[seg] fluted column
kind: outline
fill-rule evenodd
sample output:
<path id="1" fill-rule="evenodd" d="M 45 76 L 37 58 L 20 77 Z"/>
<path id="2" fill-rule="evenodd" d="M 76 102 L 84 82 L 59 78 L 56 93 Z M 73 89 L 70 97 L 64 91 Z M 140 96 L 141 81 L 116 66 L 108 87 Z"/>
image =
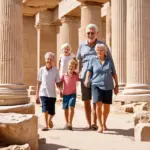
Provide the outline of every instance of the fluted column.
<path id="1" fill-rule="evenodd" d="M 81 7 L 81 26 L 79 30 L 79 41 L 81 42 L 85 40 L 86 40 L 86 34 L 85 30 L 87 25 L 91 23 L 93 23 L 97 25 L 99 29 L 99 35 L 98 35 L 99 37 L 97 38 L 101 39 L 102 35 L 101 33 L 102 29 L 101 11 L 102 3 L 100 2 L 95 2 L 89 1 L 79 0 L 82 2 Z"/>
<path id="2" fill-rule="evenodd" d="M 127 0 L 127 61 L 127 84 L 124 91 L 123 90 L 124 98 L 125 100 L 134 101 L 148 101 L 150 102 L 150 53 L 150 21 L 149 17 L 150 11 L 150 1 L 148 0 Z"/>
<path id="3" fill-rule="evenodd" d="M 29 102 L 29 99 L 27 95 L 27 92 L 24 85 L 23 76 L 23 31 L 22 10 L 22 1 L 20 0 L 1 0 L 0 3 L 0 105 L 11 105 L 27 103 Z"/>
<path id="4" fill-rule="evenodd" d="M 78 42 L 79 40 L 78 35 L 78 31 L 80 24 L 80 18 L 72 16 L 65 16 L 61 18 L 61 22 L 62 24 L 60 32 L 61 36 L 61 44 L 68 43 L 71 45 L 73 53 L 76 54 L 78 48 L 79 42 Z"/>
<path id="5" fill-rule="evenodd" d="M 116 67 L 116 71 L 117 71 L 120 88 L 121 91 L 123 86 L 124 87 L 126 83 L 126 0 L 113 0 L 111 1 L 112 15 L 112 53 L 114 62 Z"/>
<path id="6" fill-rule="evenodd" d="M 40 70 L 38 69 L 44 65 L 45 65 L 45 61 L 44 56 L 46 52 L 54 52 L 52 53 L 56 54 L 56 26 L 53 22 L 53 15 L 52 10 L 48 10 L 50 11 L 45 11 L 41 12 L 36 15 L 35 26 L 35 27 L 37 30 L 37 71 Z"/>
<path id="7" fill-rule="evenodd" d="M 106 43 L 109 48 L 111 48 L 111 4 L 109 1 L 109 6 L 107 6 L 106 20 Z"/>

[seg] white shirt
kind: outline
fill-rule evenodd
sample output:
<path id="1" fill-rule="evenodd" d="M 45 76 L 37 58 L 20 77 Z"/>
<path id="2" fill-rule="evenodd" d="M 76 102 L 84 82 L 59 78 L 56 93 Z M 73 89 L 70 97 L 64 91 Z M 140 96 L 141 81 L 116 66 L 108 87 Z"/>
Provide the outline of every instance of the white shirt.
<path id="1" fill-rule="evenodd" d="M 63 74 L 67 72 L 68 70 L 68 64 L 69 60 L 72 60 L 73 58 L 73 56 L 72 55 L 66 56 L 61 55 L 60 58 L 60 73 Z"/>
<path id="2" fill-rule="evenodd" d="M 38 80 L 41 81 L 40 91 L 39 92 L 39 96 L 51 97 L 56 98 L 56 90 L 55 83 L 59 83 L 60 81 L 59 73 L 56 67 L 53 67 L 49 70 L 46 69 L 46 66 L 42 67 L 41 67 L 38 74 Z"/>

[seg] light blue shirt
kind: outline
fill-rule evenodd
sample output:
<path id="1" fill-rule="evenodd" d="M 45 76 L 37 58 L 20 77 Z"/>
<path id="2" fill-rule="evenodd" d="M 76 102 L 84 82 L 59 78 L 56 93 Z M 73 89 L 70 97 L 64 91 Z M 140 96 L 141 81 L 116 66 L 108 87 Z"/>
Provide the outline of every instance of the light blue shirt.
<path id="1" fill-rule="evenodd" d="M 91 59 L 90 59 L 88 67 L 88 71 L 90 71 L 92 73 L 91 80 L 90 79 L 92 86 L 95 85 L 99 87 L 100 89 L 105 90 L 112 90 L 114 88 L 113 77 L 112 79 L 112 74 L 116 74 L 116 72 L 114 64 L 107 56 L 105 59 L 105 61 L 103 65 L 102 65 L 97 56 L 96 56 Z"/>
<path id="2" fill-rule="evenodd" d="M 88 66 L 88 63 L 91 58 L 96 56 L 96 53 L 95 48 L 96 44 L 103 44 L 107 45 L 102 41 L 97 40 L 95 45 L 94 47 L 88 46 L 90 45 L 86 42 L 88 41 L 84 41 L 82 44 L 81 43 L 77 52 L 77 56 L 76 56 L 79 61 L 81 66 L 79 67 L 81 68 L 80 75 L 80 79 L 84 80 L 85 78 Z M 111 53 L 108 47 L 107 46 L 108 51 L 107 49 L 108 53 L 107 51 L 107 57 L 110 58 L 111 61 L 113 62 L 112 58 Z"/>

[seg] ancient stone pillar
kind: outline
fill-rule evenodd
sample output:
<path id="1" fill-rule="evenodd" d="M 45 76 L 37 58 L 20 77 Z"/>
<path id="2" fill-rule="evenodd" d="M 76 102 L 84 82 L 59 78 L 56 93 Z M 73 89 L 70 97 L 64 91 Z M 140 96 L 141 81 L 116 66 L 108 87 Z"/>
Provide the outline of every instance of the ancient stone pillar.
<path id="1" fill-rule="evenodd" d="M 117 71 L 120 88 L 125 86 L 126 82 L 126 0 L 113 0 L 111 1 L 112 23 L 112 53 L 114 62 L 116 67 L 116 71 Z"/>
<path id="2" fill-rule="evenodd" d="M 101 39 L 102 35 L 101 34 L 102 27 L 101 14 L 101 10 L 102 4 L 101 2 L 85 1 L 83 3 L 83 0 L 80 0 L 81 3 L 82 1 L 81 8 L 81 26 L 79 30 L 79 42 L 81 42 L 85 40 L 86 39 L 86 35 L 85 31 L 86 27 L 88 24 L 93 23 L 97 25 L 99 29 L 99 37 L 97 38 Z"/>
<path id="3" fill-rule="evenodd" d="M 38 71 L 41 66 L 45 65 L 45 61 L 44 56 L 46 52 L 53 52 L 56 56 L 56 27 L 54 23 L 52 22 L 53 20 L 53 14 L 51 10 L 47 11 L 45 11 L 41 12 L 36 15 L 36 19 L 35 26 L 37 30 L 37 69 Z M 56 57 L 57 59 L 57 56 Z"/>
<path id="4" fill-rule="evenodd" d="M 62 24 L 60 32 L 61 36 L 61 44 L 68 43 L 70 44 L 72 48 L 72 52 L 75 54 L 76 54 L 78 47 L 79 43 L 78 42 L 79 40 L 78 35 L 78 31 L 80 23 L 80 18 L 72 16 L 65 16 L 61 18 L 61 22 Z M 61 45 L 60 46 L 61 48 Z"/>
<path id="5" fill-rule="evenodd" d="M 108 7 L 107 5 L 106 19 L 106 43 L 109 48 L 111 48 L 111 35 L 112 37 L 111 32 L 111 4 L 110 1 Z"/>
<path id="6" fill-rule="evenodd" d="M 0 105 L 11 105 L 28 103 L 29 101 L 28 95 L 24 85 L 23 74 L 23 31 L 22 10 L 22 1 L 20 0 L 1 0 L 0 3 Z"/>
<path id="7" fill-rule="evenodd" d="M 123 93 L 124 100 L 135 101 L 150 101 L 150 57 L 149 59 L 150 53 L 150 21 L 149 17 L 150 11 L 150 1 L 146 0 L 127 0 L 127 61 L 127 84 Z"/>

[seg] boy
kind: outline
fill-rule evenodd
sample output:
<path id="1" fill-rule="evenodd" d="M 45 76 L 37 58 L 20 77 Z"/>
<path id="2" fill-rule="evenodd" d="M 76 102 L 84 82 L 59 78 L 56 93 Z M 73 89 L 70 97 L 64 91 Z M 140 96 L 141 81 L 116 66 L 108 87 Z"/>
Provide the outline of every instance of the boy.
<path id="1" fill-rule="evenodd" d="M 78 75 L 75 71 L 77 67 L 77 61 L 73 60 L 70 60 L 68 63 L 68 69 L 67 73 L 63 74 L 61 78 L 61 80 L 63 84 L 63 92 L 59 92 L 63 94 L 63 106 L 65 119 L 66 123 L 65 128 L 71 130 L 72 130 L 72 122 L 74 115 L 74 109 L 76 102 L 76 84 L 78 80 L 79 82 L 79 78 Z"/>

